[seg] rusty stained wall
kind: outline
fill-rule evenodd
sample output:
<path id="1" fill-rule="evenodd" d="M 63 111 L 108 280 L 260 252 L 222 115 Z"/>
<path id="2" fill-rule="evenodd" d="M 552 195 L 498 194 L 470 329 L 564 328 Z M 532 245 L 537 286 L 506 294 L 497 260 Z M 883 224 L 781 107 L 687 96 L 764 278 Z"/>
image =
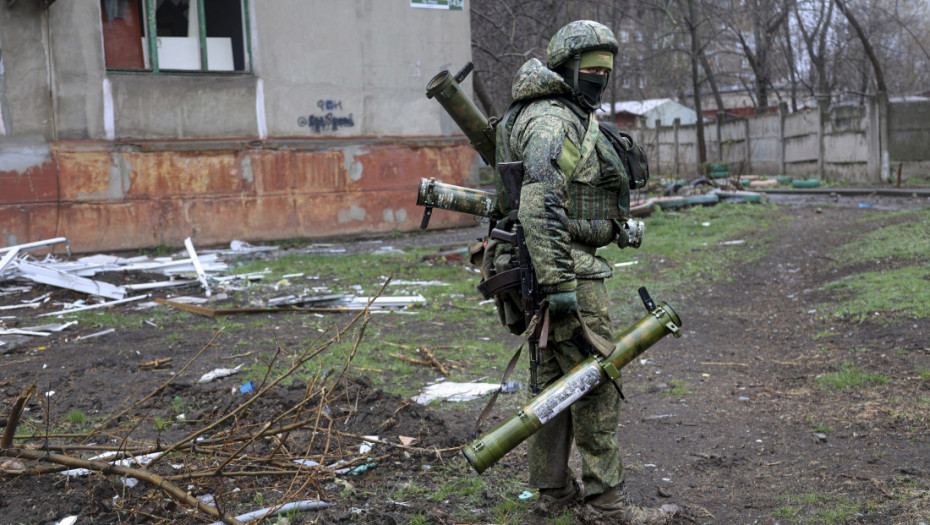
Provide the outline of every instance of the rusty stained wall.
<path id="1" fill-rule="evenodd" d="M 322 150 L 289 145 L 260 149 L 204 149 L 188 151 L 144 151 L 146 144 L 134 151 L 104 151 L 84 143 L 61 143 L 47 151 L 32 151 L 28 162 L 10 169 L 0 166 L 0 247 L 60 236 L 70 238 L 72 252 L 80 253 L 134 249 L 162 244 L 180 246 L 189 235 L 198 246 L 223 245 L 234 239 L 256 241 L 296 238 L 317 238 L 418 229 L 423 209 L 415 205 L 420 177 L 433 177 L 452 184 L 469 185 L 476 158 L 473 148 L 459 140 L 427 143 L 404 142 L 343 145 Z M 442 228 L 474 224 L 471 217 L 436 209 L 429 227 Z"/>

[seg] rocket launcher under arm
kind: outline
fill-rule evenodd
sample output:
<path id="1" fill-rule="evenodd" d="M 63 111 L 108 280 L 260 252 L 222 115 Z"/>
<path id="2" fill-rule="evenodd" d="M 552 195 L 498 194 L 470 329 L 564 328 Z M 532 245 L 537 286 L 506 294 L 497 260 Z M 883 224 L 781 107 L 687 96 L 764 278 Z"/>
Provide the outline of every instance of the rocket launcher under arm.
<path id="1" fill-rule="evenodd" d="M 597 355 L 586 359 L 535 397 L 525 406 L 517 411 L 465 448 L 462 453 L 479 474 L 485 470 L 580 398 L 605 381 L 619 377 L 619 370 L 633 360 L 651 346 L 669 334 L 680 337 L 681 320 L 668 303 L 654 304 L 645 293 L 644 303 L 653 305 L 648 315 L 612 339 L 615 347 L 606 358 Z"/>

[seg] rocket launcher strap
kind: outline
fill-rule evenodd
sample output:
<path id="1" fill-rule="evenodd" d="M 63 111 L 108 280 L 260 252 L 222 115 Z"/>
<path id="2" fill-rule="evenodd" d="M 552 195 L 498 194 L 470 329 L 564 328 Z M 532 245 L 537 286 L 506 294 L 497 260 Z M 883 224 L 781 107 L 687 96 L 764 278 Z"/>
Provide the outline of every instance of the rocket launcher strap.
<path id="1" fill-rule="evenodd" d="M 599 335 L 591 330 L 584 321 L 580 312 L 576 309 L 575 314 L 576 318 L 581 326 L 583 336 L 598 353 L 605 358 L 609 356 L 615 347 L 614 343 Z"/>

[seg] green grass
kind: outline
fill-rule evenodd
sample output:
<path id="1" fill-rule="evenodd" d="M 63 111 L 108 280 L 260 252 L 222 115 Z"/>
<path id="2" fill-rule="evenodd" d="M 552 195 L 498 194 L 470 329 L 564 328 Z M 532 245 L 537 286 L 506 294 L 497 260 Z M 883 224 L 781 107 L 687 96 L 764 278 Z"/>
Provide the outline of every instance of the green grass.
<path id="1" fill-rule="evenodd" d="M 828 433 L 833 431 L 832 427 L 824 423 L 820 422 L 812 423 L 812 431 L 820 433 Z"/>
<path id="2" fill-rule="evenodd" d="M 921 367 L 917 370 L 920 376 L 923 380 L 930 380 L 930 369 Z"/>
<path id="3" fill-rule="evenodd" d="M 779 504 L 772 512 L 773 517 L 790 520 L 794 522 L 830 525 L 845 523 L 858 512 L 867 513 L 874 508 L 868 503 L 863 505 L 843 496 L 835 498 L 831 495 L 815 492 L 809 492 L 800 494 L 786 494 L 775 497 L 775 501 Z"/>
<path id="4" fill-rule="evenodd" d="M 671 387 L 668 391 L 663 393 L 663 395 L 676 397 L 680 397 L 688 395 L 691 393 L 688 389 L 688 382 L 684 380 L 676 379 L 668 381 Z"/>
<path id="5" fill-rule="evenodd" d="M 87 422 L 87 418 L 85 414 L 80 410 L 72 409 L 67 413 L 66 418 L 66 422 L 77 425 L 82 425 Z"/>
<path id="6" fill-rule="evenodd" d="M 930 271 L 924 261 L 930 247 L 930 209 L 925 208 L 921 210 L 886 213 L 868 213 L 859 220 L 863 232 L 850 241 L 832 250 L 828 255 L 835 261 L 826 267 L 834 271 L 846 268 L 869 267 L 876 270 L 865 272 L 858 271 L 827 284 L 823 289 L 834 293 L 835 299 L 830 303 L 817 306 L 817 310 L 830 312 L 827 317 L 850 317 L 853 322 L 871 319 L 883 325 L 902 319 L 930 317 L 930 303 L 925 298 L 930 295 Z M 880 227 L 876 225 L 894 220 L 892 224 Z"/>
<path id="7" fill-rule="evenodd" d="M 874 213 L 865 215 L 860 221 L 865 233 L 854 240 L 837 248 L 831 254 L 842 265 L 876 261 L 893 258 L 916 262 L 922 260 L 930 250 L 930 208 L 924 208 L 919 210 L 887 213 Z M 875 228 L 876 222 L 888 218 L 902 219 L 891 225 Z"/>
<path id="8" fill-rule="evenodd" d="M 868 373 L 863 371 L 852 363 L 847 361 L 841 364 L 838 371 L 820 376 L 815 380 L 822 386 L 838 390 L 862 387 L 872 384 L 885 384 L 889 382 L 888 378 L 880 374 Z"/>
<path id="9" fill-rule="evenodd" d="M 830 311 L 832 317 L 851 316 L 854 320 L 873 319 L 880 323 L 887 323 L 896 317 L 917 318 L 930 317 L 930 302 L 925 299 L 930 296 L 930 267 L 915 265 L 896 269 L 854 274 L 832 282 L 825 286 L 825 290 L 833 292 L 839 297 L 839 304 L 823 305 L 817 309 Z"/>

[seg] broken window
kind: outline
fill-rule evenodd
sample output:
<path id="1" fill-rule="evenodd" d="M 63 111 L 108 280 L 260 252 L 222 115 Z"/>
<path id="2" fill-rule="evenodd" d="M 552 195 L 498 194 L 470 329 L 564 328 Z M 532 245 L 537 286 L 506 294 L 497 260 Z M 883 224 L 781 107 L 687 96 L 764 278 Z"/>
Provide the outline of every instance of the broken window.
<path id="1" fill-rule="evenodd" d="M 247 0 L 100 0 L 101 6 L 104 47 L 107 68 L 113 70 L 182 71 L 221 72 L 246 72 L 250 70 L 250 61 L 247 25 Z"/>

